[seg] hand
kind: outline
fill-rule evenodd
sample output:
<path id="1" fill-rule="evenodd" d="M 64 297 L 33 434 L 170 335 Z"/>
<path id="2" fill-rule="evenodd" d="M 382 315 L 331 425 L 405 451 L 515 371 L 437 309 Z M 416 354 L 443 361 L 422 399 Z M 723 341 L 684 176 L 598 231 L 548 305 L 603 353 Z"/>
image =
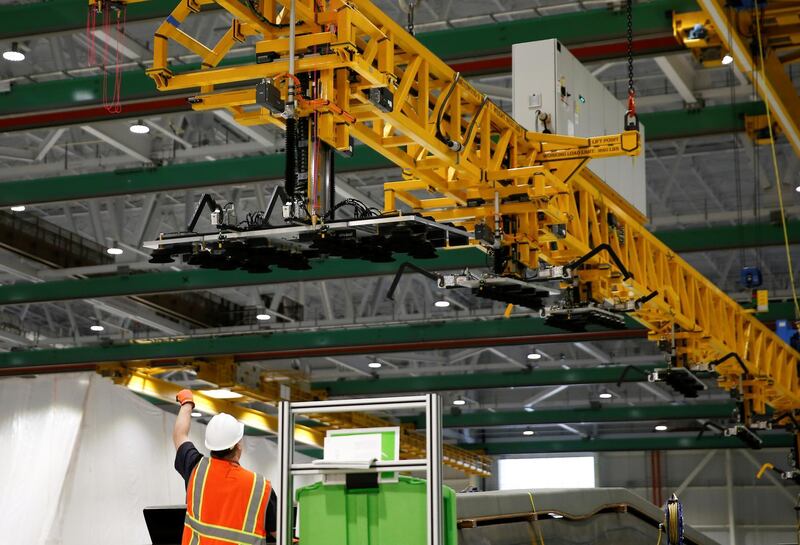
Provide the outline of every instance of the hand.
<path id="1" fill-rule="evenodd" d="M 182 406 L 190 402 L 194 408 L 193 394 L 191 390 L 187 389 L 183 389 L 177 394 L 176 399 L 181 406 Z"/>

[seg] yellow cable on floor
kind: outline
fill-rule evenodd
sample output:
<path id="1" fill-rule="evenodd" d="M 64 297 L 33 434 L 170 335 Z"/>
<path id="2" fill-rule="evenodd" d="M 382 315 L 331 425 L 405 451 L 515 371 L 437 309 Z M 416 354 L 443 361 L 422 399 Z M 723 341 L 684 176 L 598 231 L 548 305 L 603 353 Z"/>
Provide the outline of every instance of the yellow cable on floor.
<path id="1" fill-rule="evenodd" d="M 540 545 L 544 545 L 543 535 L 539 526 L 538 522 L 538 518 L 537 516 L 536 523 L 536 530 L 539 537 Z M 535 514 L 536 510 L 535 506 L 532 492 L 529 492 L 529 496 L 533 513 Z"/>
<path id="2" fill-rule="evenodd" d="M 771 153 L 779 203 L 784 240 L 784 244 L 788 265 L 791 288 L 795 311 L 795 320 L 800 319 L 800 305 L 794 279 L 794 273 L 790 251 L 790 245 L 784 204 L 774 136 L 773 129 L 771 111 L 769 101 L 765 100 L 767 121 L 770 138 Z M 758 6 L 756 4 L 755 11 L 756 27 L 757 33 L 761 75 L 766 79 L 765 72 L 764 56 L 760 23 L 760 19 Z M 758 78 L 754 76 L 753 81 L 757 91 L 757 84 Z"/>

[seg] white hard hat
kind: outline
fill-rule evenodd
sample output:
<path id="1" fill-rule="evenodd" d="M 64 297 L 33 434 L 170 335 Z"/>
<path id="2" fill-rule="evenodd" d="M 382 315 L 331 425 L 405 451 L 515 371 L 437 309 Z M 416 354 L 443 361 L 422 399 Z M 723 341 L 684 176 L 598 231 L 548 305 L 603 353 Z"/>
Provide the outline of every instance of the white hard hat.
<path id="1" fill-rule="evenodd" d="M 211 451 L 221 451 L 229 449 L 236 445 L 242 438 L 244 434 L 244 425 L 230 415 L 225 413 L 220 413 L 211 418 L 207 426 L 205 437 L 205 446 Z"/>

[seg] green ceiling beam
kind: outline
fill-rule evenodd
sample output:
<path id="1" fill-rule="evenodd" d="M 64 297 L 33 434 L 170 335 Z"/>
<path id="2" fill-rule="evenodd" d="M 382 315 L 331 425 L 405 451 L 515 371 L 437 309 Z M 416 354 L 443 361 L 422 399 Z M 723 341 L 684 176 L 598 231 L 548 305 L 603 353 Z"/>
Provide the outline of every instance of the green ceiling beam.
<path id="1" fill-rule="evenodd" d="M 420 33 L 417 38 L 442 58 L 469 58 L 476 52 L 484 54 L 510 51 L 511 44 L 539 39 L 557 38 L 566 44 L 599 42 L 619 38 L 624 35 L 624 12 L 607 9 L 598 9 L 588 12 L 574 13 L 495 23 L 445 31 Z M 0 6 L 0 39 L 25 37 L 55 32 L 80 31 L 85 29 L 88 9 L 86 0 L 49 0 L 36 2 Z M 670 11 L 684 12 L 698 10 L 695 0 L 658 0 L 634 7 L 635 36 L 672 33 Z M 128 22 L 163 19 L 178 5 L 177 0 L 149 0 L 128 6 L 126 16 Z M 204 11 L 215 6 L 204 6 Z"/>
<path id="2" fill-rule="evenodd" d="M 277 267 L 269 273 L 251 273 L 240 270 L 228 270 L 195 269 L 184 271 L 151 272 L 104 276 L 82 279 L 72 279 L 33 283 L 19 283 L 0 287 L 0 304 L 22 304 L 63 300 L 88 299 L 117 296 L 131 296 L 282 283 L 395 274 L 403 261 L 408 261 L 418 266 L 435 270 L 447 270 L 482 267 L 486 266 L 486 254 L 476 248 L 440 251 L 439 256 L 433 259 L 413 259 L 400 255 L 394 263 L 370 263 L 362 260 L 335 258 L 311 261 L 311 270 L 291 270 Z"/>
<path id="3" fill-rule="evenodd" d="M 721 437 L 673 436 L 666 433 L 658 436 L 605 438 L 566 440 L 522 439 L 511 442 L 495 442 L 471 444 L 464 443 L 459 445 L 464 448 L 482 451 L 489 455 L 500 455 L 546 453 L 580 452 L 633 451 L 670 450 L 714 449 L 750 448 L 736 437 Z M 762 434 L 763 448 L 783 448 L 793 446 L 793 437 L 787 433 Z"/>
<path id="4" fill-rule="evenodd" d="M 87 0 L 49 0 L 19 4 L 9 4 L 0 6 L 0 39 L 4 40 L 50 33 L 85 30 L 87 22 L 88 4 Z M 128 6 L 125 21 L 130 22 L 162 18 L 169 14 L 177 4 L 176 0 L 149 0 L 145 2 L 135 3 Z"/>
<path id="5" fill-rule="evenodd" d="M 666 405 L 630 407 L 624 406 L 602 406 L 596 409 L 591 408 L 571 409 L 538 409 L 532 412 L 518 411 L 491 412 L 487 411 L 443 415 L 443 426 L 449 428 L 480 428 L 510 426 L 523 426 L 565 423 L 598 423 L 644 421 L 660 421 L 705 418 L 731 418 L 736 408 L 733 402 L 725 403 L 707 403 L 688 405 Z M 410 420 L 419 428 L 424 428 L 424 418 L 415 418 Z M 642 377 L 644 375 L 633 373 Z"/>
<path id="6" fill-rule="evenodd" d="M 763 102 L 748 102 L 732 105 L 727 105 L 710 106 L 695 110 L 686 109 L 673 111 L 664 111 L 639 114 L 640 119 L 645 126 L 647 141 L 684 138 L 715 134 L 738 132 L 744 131 L 744 115 L 759 115 L 765 113 L 765 107 Z"/>
<path id="7" fill-rule="evenodd" d="M 606 9 L 481 25 L 419 34 L 418 39 L 444 60 L 482 58 L 488 54 L 509 53 L 513 43 L 549 38 L 558 38 L 567 45 L 586 44 L 624 38 L 625 20 L 623 12 Z M 12 85 L 12 91 L 0 94 L 0 116 L 99 104 L 102 99 L 103 76 L 93 76 L 66 80 Z M 52 1 L 0 6 L 0 39 L 51 32 L 71 30 L 79 31 L 85 29 L 87 8 L 84 0 L 50 0 Z M 692 0 L 657 0 L 648 3 L 634 5 L 635 36 L 670 35 L 672 31 L 670 13 L 697 10 L 697 4 Z M 127 101 L 166 96 L 155 90 L 154 84 L 141 70 L 123 72 L 121 100 Z M 177 1 L 151 0 L 129 6 L 128 20 L 160 19 L 168 14 Z M 177 72 L 196 69 L 195 65 L 180 65 L 172 68 Z M 236 63 L 249 62 L 250 57 L 243 57 L 232 61 Z M 672 48 L 679 49 L 679 44 L 666 40 Z"/>
<path id="8" fill-rule="evenodd" d="M 3 182 L 4 191 L 0 193 L 0 207 L 76 200 L 213 186 L 219 186 L 282 178 L 284 171 L 284 154 L 273 154 L 220 160 L 213 162 L 198 162 L 146 168 L 122 169 L 116 171 L 46 178 L 37 180 L 22 180 Z M 682 111 L 641 115 L 641 120 L 647 127 L 648 138 L 662 134 L 692 136 L 696 135 L 697 122 L 704 119 L 706 109 L 690 115 Z M 351 159 L 337 158 L 337 169 L 341 172 L 347 172 L 392 167 L 393 164 L 366 146 L 358 146 Z M 728 110 L 725 116 L 719 116 L 716 109 L 710 114 L 712 118 L 739 119 L 743 123 L 733 107 L 722 106 Z M 765 229 L 762 235 L 774 238 L 774 230 Z M 660 116 L 652 129 L 650 116 Z M 698 244 L 686 237 L 686 243 Z M 700 126 L 710 126 L 702 122 Z"/>
<path id="9" fill-rule="evenodd" d="M 30 180 L 3 182 L 3 190 L 0 194 L 0 208 L 18 203 L 33 204 L 165 191 L 183 190 L 192 188 L 238 184 L 282 178 L 285 170 L 285 156 L 281 154 L 271 154 L 218 160 L 213 162 L 206 161 L 148 168 L 122 169 L 111 172 L 104 172 Z M 391 163 L 366 146 L 358 146 L 352 158 L 337 158 L 337 170 L 347 172 L 392 167 Z"/>
<path id="10" fill-rule="evenodd" d="M 516 317 L 481 320 L 444 320 L 410 324 L 369 327 L 345 327 L 315 331 L 282 331 L 278 328 L 263 327 L 256 333 L 226 336 L 191 337 L 158 342 L 127 342 L 107 345 L 101 344 L 59 349 L 31 349 L 0 353 L 0 372 L 35 372 L 39 368 L 61 366 L 61 371 L 73 368 L 86 368 L 87 364 L 137 360 L 174 361 L 180 358 L 232 355 L 239 360 L 256 359 L 280 359 L 298 357 L 316 357 L 349 354 L 370 354 L 416 350 L 425 350 L 591 340 L 643 338 L 647 332 L 641 328 L 610 331 L 592 327 L 588 332 L 576 334 L 545 325 L 543 319 L 520 316 Z"/>
<path id="11" fill-rule="evenodd" d="M 653 232 L 662 242 L 675 251 L 684 253 L 700 251 L 722 250 L 736 248 L 758 247 L 784 245 L 783 231 L 780 224 L 764 223 L 753 223 L 740 226 L 716 226 L 712 228 L 694 228 L 671 230 L 662 230 Z M 787 225 L 790 244 L 800 243 L 800 220 L 788 220 Z"/>
<path id="12" fill-rule="evenodd" d="M 379 378 L 368 380 L 343 380 L 312 383 L 312 388 L 326 390 L 329 396 L 340 397 L 400 393 L 503 388 L 566 385 L 600 384 L 615 383 L 621 379 L 625 382 L 640 382 L 648 380 L 644 373 L 630 372 L 623 374 L 627 366 L 608 366 L 604 367 L 565 369 L 535 369 L 527 371 L 488 373 L 435 375 L 411 377 Z M 651 371 L 658 366 L 654 364 L 636 366 L 646 372 Z"/>

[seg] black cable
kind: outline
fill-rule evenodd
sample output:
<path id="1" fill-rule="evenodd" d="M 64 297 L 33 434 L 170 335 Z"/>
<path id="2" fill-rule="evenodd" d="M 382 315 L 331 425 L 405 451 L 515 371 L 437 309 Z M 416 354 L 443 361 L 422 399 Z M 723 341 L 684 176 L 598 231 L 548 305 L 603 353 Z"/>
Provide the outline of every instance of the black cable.
<path id="1" fill-rule="evenodd" d="M 732 358 L 735 359 L 746 375 L 751 374 L 749 370 L 740 356 L 735 352 L 730 352 L 720 358 L 709 363 L 709 366 L 712 368 L 727 360 Z"/>
<path id="2" fill-rule="evenodd" d="M 449 88 L 446 94 L 441 108 L 438 113 L 436 123 L 436 134 L 438 139 L 442 140 L 446 139 L 441 130 L 441 122 L 446 108 L 449 102 L 451 96 L 457 84 L 460 79 L 460 74 L 461 73 L 457 72 L 452 83 Z"/>
<path id="3" fill-rule="evenodd" d="M 471 121 L 466 133 L 464 141 L 465 145 L 469 142 L 473 131 L 477 123 L 477 120 L 481 114 L 484 107 L 489 100 L 488 96 L 484 98 Z"/>

